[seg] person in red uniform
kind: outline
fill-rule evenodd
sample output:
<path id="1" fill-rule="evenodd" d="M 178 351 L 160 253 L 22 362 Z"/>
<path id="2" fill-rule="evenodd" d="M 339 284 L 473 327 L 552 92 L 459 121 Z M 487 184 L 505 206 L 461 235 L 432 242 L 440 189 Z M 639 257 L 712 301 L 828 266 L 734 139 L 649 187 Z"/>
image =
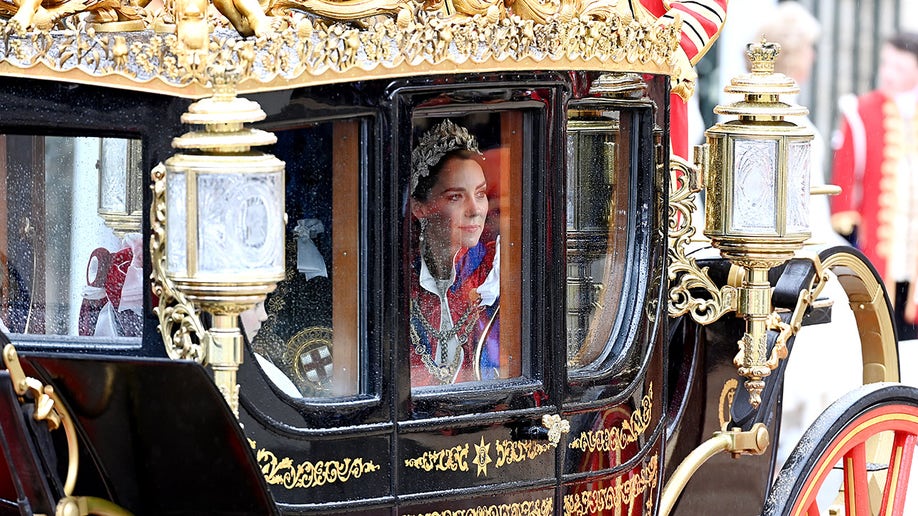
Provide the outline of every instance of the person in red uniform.
<path id="1" fill-rule="evenodd" d="M 840 234 L 847 235 L 864 253 L 884 279 L 887 289 L 894 301 L 897 329 L 900 341 L 918 337 L 915 324 L 918 295 L 914 286 L 918 273 L 918 119 L 915 115 L 918 104 L 918 33 L 900 33 L 888 39 L 881 50 L 877 89 L 858 97 L 846 96 L 839 100 L 842 117 L 839 130 L 835 137 L 832 182 L 842 187 L 842 194 L 831 200 L 833 226 Z"/>
<path id="2" fill-rule="evenodd" d="M 476 139 L 464 128 L 446 119 L 423 135 L 412 153 L 411 213 L 414 219 L 417 237 L 413 251 L 410 297 L 411 385 L 415 387 L 494 379 L 499 369 L 499 324 L 497 318 L 499 303 L 499 237 L 487 243 L 481 240 L 488 209 L 487 183 L 481 166 L 476 159 L 479 155 Z"/>
<path id="3" fill-rule="evenodd" d="M 695 0 L 687 1 L 641 0 L 641 4 L 664 24 L 671 24 L 678 18 L 682 22 L 680 44 L 682 52 L 677 55 L 676 72 L 673 83 L 670 111 L 672 153 L 689 160 L 688 125 L 688 111 L 687 102 L 693 93 L 696 76 L 693 67 L 709 50 L 719 35 L 725 22 L 728 0 Z"/>

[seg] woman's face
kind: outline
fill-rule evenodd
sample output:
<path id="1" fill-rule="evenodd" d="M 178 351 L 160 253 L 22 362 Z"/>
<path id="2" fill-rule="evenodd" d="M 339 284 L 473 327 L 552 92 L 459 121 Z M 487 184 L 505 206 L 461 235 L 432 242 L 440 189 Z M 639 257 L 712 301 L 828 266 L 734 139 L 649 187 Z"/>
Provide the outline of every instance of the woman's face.
<path id="1" fill-rule="evenodd" d="M 413 212 L 418 219 L 426 219 L 428 222 L 424 237 L 428 245 L 440 251 L 448 251 L 453 254 L 462 247 L 471 248 L 477 244 L 481 236 L 488 208 L 485 177 L 481 167 L 475 160 L 458 157 L 449 157 L 446 161 L 426 201 L 415 201 Z"/>

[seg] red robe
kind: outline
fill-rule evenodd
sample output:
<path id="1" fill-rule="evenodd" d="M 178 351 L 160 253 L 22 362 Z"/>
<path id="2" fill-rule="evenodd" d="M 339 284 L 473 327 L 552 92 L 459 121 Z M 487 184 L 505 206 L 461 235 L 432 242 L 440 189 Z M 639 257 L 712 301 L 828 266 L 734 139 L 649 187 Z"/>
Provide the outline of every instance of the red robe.
<path id="1" fill-rule="evenodd" d="M 903 123 L 895 102 L 879 91 L 873 91 L 855 99 L 850 97 L 841 101 L 843 118 L 835 148 L 831 181 L 842 188 L 842 193 L 831 200 L 833 226 L 840 234 L 849 234 L 857 226 L 857 245 L 884 278 L 891 296 L 895 291 L 891 286 L 897 279 L 889 277 L 887 264 L 892 248 L 892 239 L 901 237 L 893 226 L 896 192 L 896 178 L 899 162 L 905 151 L 901 146 Z M 910 306 L 905 319 L 914 323 L 914 307 Z"/>
<path id="2" fill-rule="evenodd" d="M 455 260 L 455 279 L 446 294 L 452 320 L 460 346 L 461 359 L 449 379 L 439 379 L 431 372 L 431 367 L 441 362 L 436 355 L 439 342 L 429 329 L 440 329 L 441 303 L 437 295 L 422 287 L 419 281 L 421 270 L 421 260 L 418 254 L 412 264 L 411 313 L 412 338 L 410 354 L 411 374 L 411 383 L 413 387 L 476 381 L 476 367 L 473 363 L 478 342 L 485 336 L 478 365 L 482 380 L 494 379 L 499 368 L 499 323 L 496 319 L 496 311 L 499 299 L 490 305 L 482 305 L 478 288 L 484 283 L 492 269 L 497 250 L 495 242 L 481 243 L 470 249 L 461 249 Z M 434 362 L 425 363 L 424 357 Z M 447 370 L 453 364 L 447 362 Z"/>

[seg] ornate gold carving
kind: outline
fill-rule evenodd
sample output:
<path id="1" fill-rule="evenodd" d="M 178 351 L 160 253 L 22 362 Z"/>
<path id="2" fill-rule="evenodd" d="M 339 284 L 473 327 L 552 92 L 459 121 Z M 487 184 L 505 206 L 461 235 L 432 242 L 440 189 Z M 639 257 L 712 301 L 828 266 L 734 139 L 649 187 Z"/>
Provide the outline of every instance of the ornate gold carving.
<path id="1" fill-rule="evenodd" d="M 738 387 L 738 380 L 734 378 L 730 378 L 725 382 L 720 394 L 718 415 L 720 427 L 724 431 L 728 423 L 732 418 L 730 411 L 737 387 Z"/>
<path id="2" fill-rule="evenodd" d="M 475 444 L 476 455 L 472 462 L 478 467 L 476 477 L 483 474 L 487 477 L 487 465 L 493 462 L 490 456 L 490 443 L 486 444 L 483 435 L 479 444 Z"/>
<path id="3" fill-rule="evenodd" d="M 256 458 L 266 482 L 270 485 L 280 485 L 289 490 L 310 488 L 338 482 L 345 482 L 362 477 L 365 474 L 380 470 L 380 466 L 371 461 L 360 458 L 345 458 L 341 460 L 312 462 L 308 460 L 295 465 L 292 459 L 286 457 L 279 459 L 274 453 L 263 448 L 258 449 L 255 440 L 248 439 L 249 444 L 256 453 Z"/>
<path id="4" fill-rule="evenodd" d="M 46 0 L 12 0 L 12 3 L 0 2 L 0 15 L 13 15 L 10 22 L 18 30 L 33 28 L 42 31 L 50 31 L 61 19 L 84 13 L 91 13 L 88 20 L 93 26 L 104 29 L 107 24 L 115 24 L 118 30 L 140 30 L 144 29 L 143 14 L 143 7 L 150 2 L 146 0 L 135 6 L 130 2 L 119 0 L 66 0 L 62 1 Z"/>
<path id="5" fill-rule="evenodd" d="M 555 447 L 549 442 L 500 440 L 492 442 L 485 442 L 483 435 L 479 443 L 474 443 L 475 453 L 471 461 L 476 467 L 476 476 L 488 476 L 488 465 L 493 464 L 495 469 L 533 459 Z M 470 471 L 469 463 L 470 445 L 467 443 L 446 449 L 425 451 L 420 457 L 405 459 L 404 463 L 406 467 L 427 471 Z M 492 448 L 497 458 L 492 457 Z"/>
<path id="6" fill-rule="evenodd" d="M 155 167 L 151 173 L 153 181 L 153 200 L 151 204 L 151 226 L 150 249 L 153 273 L 151 274 L 153 294 L 159 299 L 159 305 L 153 309 L 160 321 L 158 328 L 162 336 L 168 356 L 173 359 L 188 359 L 203 363 L 207 341 L 210 337 L 199 318 L 197 309 L 182 292 L 176 289 L 166 275 L 165 190 L 165 167 L 161 164 Z"/>
<path id="7" fill-rule="evenodd" d="M 447 449 L 426 451 L 419 457 L 411 459 L 406 459 L 404 463 L 406 467 L 428 471 L 469 471 L 467 459 L 469 452 L 469 443 Z"/>
<path id="8" fill-rule="evenodd" d="M 675 185 L 670 196 L 669 213 L 669 245 L 668 252 L 670 259 L 668 275 L 671 284 L 669 300 L 669 315 L 674 318 L 688 313 L 698 324 L 708 324 L 717 320 L 725 313 L 735 310 L 737 305 L 737 289 L 729 285 L 718 288 L 709 277 L 706 268 L 699 268 L 694 259 L 687 256 L 685 249 L 695 231 L 691 220 L 696 209 L 694 197 L 701 189 L 699 170 L 674 155 L 672 169 L 672 181 Z M 693 288 L 705 291 L 711 297 L 707 299 L 695 297 L 692 293 Z"/>
<path id="9" fill-rule="evenodd" d="M 613 485 L 600 489 L 568 494 L 564 496 L 564 516 L 575 516 L 596 514 L 606 510 L 614 511 L 624 506 L 628 506 L 649 489 L 653 489 L 657 486 L 658 468 L 658 457 L 655 453 L 647 463 L 642 466 L 640 471 L 627 478 L 622 478 Z"/>
<path id="10" fill-rule="evenodd" d="M 662 25 L 612 13 L 601 19 L 575 16 L 563 21 L 557 16 L 543 24 L 509 13 L 493 17 L 493 10 L 471 16 L 444 17 L 438 11 L 400 9 L 397 20 L 385 16 L 363 26 L 313 19 L 296 12 L 286 17 L 290 26 L 270 29 L 263 37 L 243 39 L 234 31 L 211 26 L 209 44 L 205 44 L 208 26 L 193 26 L 206 22 L 187 0 L 180 11 L 188 23 L 177 28 L 179 34 L 157 34 L 149 30 L 114 34 L 102 33 L 73 17 L 63 19 L 61 30 L 21 33 L 14 24 L 0 20 L 0 74 L 50 78 L 66 76 L 69 80 L 197 97 L 211 93 L 206 69 L 234 67 L 241 71 L 239 93 L 352 80 L 403 76 L 419 73 L 453 73 L 503 69 L 625 69 L 653 73 L 669 73 L 678 47 L 680 24 Z M 389 10 L 392 6 L 374 1 L 375 9 Z"/>
<path id="11" fill-rule="evenodd" d="M 622 422 L 622 427 L 606 428 L 600 430 L 583 432 L 578 438 L 571 441 L 568 447 L 588 452 L 610 452 L 624 449 L 627 445 L 636 442 L 649 426 L 651 420 L 653 393 L 652 395 L 652 383 L 648 386 L 648 391 L 641 401 L 641 408 L 632 412 L 630 418 Z"/>
<path id="12" fill-rule="evenodd" d="M 560 441 L 561 435 L 570 431 L 570 423 L 557 414 L 546 414 L 542 416 L 541 421 L 542 425 L 548 430 L 547 436 L 550 446 L 556 447 Z"/>
<path id="13" fill-rule="evenodd" d="M 553 498 L 544 498 L 542 499 L 487 506 L 479 506 L 468 509 L 446 510 L 414 514 L 409 516 L 514 516 L 518 515 L 537 516 L 550 516 L 553 512 Z"/>

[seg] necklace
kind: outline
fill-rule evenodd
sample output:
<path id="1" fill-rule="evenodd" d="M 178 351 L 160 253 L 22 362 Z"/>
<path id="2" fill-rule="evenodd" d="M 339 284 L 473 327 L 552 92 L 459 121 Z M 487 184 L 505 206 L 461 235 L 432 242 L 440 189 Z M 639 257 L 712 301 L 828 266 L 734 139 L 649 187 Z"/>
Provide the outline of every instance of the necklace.
<path id="1" fill-rule="evenodd" d="M 465 311 L 453 327 L 445 330 L 438 330 L 433 327 L 421 311 L 416 300 L 411 300 L 411 318 L 419 321 L 427 334 L 441 344 L 440 357 L 440 364 L 435 363 L 431 355 L 434 344 L 431 340 L 430 351 L 421 341 L 419 332 L 414 324 L 410 324 L 410 333 L 414 352 L 419 355 L 427 370 L 442 384 L 451 383 L 461 365 L 462 352 L 461 348 L 465 345 L 483 307 L 472 305 Z M 447 362 L 447 342 L 454 337 L 458 340 L 459 347 L 452 361 Z"/>

